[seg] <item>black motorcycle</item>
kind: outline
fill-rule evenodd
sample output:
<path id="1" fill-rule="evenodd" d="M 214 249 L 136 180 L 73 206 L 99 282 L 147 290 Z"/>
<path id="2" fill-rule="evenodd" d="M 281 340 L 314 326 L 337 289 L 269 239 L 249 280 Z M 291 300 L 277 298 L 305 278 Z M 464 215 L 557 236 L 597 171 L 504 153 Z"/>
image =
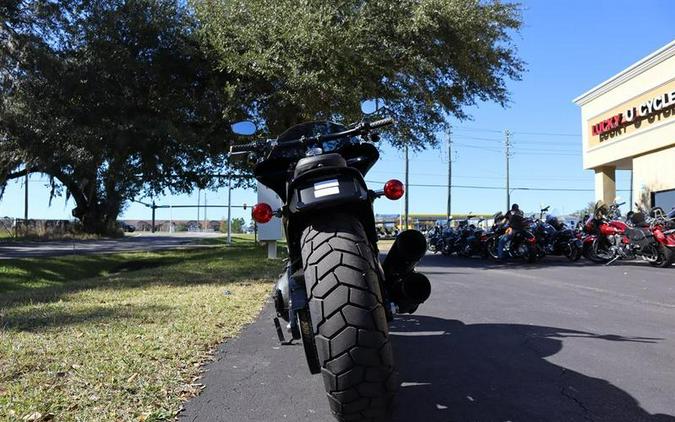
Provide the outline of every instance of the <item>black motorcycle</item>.
<path id="1" fill-rule="evenodd" d="M 456 248 L 458 255 L 465 257 L 471 257 L 475 255 L 479 255 L 483 257 L 487 257 L 487 252 L 483 246 L 483 242 L 488 239 L 486 233 L 479 225 L 485 220 L 481 218 L 478 222 L 478 226 L 472 224 L 468 226 L 468 230 L 465 232 L 466 236 L 462 238 L 461 247 Z"/>
<path id="2" fill-rule="evenodd" d="M 427 243 L 429 251 L 435 253 L 441 252 L 443 249 L 443 227 L 439 225 L 435 225 L 435 226 L 428 230 L 426 234 Z"/>
<path id="3" fill-rule="evenodd" d="M 575 231 L 569 228 L 556 217 L 552 215 L 548 215 L 544 221 L 538 220 L 535 227 L 534 231 L 540 251 L 548 255 L 562 255 L 571 261 L 578 261 L 582 255 L 583 249 L 582 241 L 578 239 Z"/>
<path id="4" fill-rule="evenodd" d="M 274 303 L 278 317 L 286 321 L 293 340 L 301 339 L 311 374 L 322 373 L 330 407 L 337 419 L 353 421 L 382 421 L 387 419 L 397 385 L 391 345 L 388 335 L 388 321 L 392 320 L 394 312 L 411 313 L 430 296 L 430 283 L 425 276 L 413 270 L 426 251 L 426 240 L 419 231 L 409 230 L 399 234 L 381 266 L 377 244 L 378 239 L 372 206 L 374 199 L 383 196 L 393 200 L 403 197 L 404 185 L 396 180 L 390 180 L 379 191 L 369 190 L 363 178 L 380 156 L 373 143 L 379 139 L 375 130 L 393 123 L 391 118 L 370 122 L 364 121 L 349 127 L 326 121 L 304 123 L 292 127 L 276 138 L 230 147 L 230 157 L 247 158 L 255 163 L 253 168 L 256 179 L 276 192 L 283 202 L 281 209 L 273 209 L 269 204 L 261 203 L 254 205 L 252 216 L 257 223 L 264 224 L 276 215 L 282 219 L 288 246 L 289 261 L 274 290 Z M 280 341 L 286 343 L 279 319 L 274 318 Z"/>
<path id="5" fill-rule="evenodd" d="M 514 232 L 511 237 L 506 243 L 504 250 L 504 256 L 508 258 L 521 259 L 529 263 L 533 263 L 545 256 L 545 254 L 538 246 L 536 237 L 530 229 L 523 230 L 519 230 Z"/>
<path id="6" fill-rule="evenodd" d="M 484 252 L 484 256 L 496 260 L 498 259 L 497 246 L 499 238 L 506 233 L 508 227 L 503 220 L 504 217 L 502 212 L 497 212 L 491 217 L 494 222 L 491 228 L 484 233 L 481 238 L 482 249 Z"/>

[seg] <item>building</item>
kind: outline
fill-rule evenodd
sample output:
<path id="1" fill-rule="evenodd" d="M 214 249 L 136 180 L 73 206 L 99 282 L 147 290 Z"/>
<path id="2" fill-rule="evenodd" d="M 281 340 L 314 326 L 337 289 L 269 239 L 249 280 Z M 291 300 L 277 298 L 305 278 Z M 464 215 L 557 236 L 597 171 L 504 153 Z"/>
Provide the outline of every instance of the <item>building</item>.
<path id="1" fill-rule="evenodd" d="M 595 200 L 614 201 L 616 194 L 615 176 L 617 170 L 631 170 L 631 194 L 629 199 L 646 207 L 660 206 L 667 210 L 675 207 L 675 40 L 667 45 L 573 100 L 581 108 L 584 169 L 595 170 Z"/>

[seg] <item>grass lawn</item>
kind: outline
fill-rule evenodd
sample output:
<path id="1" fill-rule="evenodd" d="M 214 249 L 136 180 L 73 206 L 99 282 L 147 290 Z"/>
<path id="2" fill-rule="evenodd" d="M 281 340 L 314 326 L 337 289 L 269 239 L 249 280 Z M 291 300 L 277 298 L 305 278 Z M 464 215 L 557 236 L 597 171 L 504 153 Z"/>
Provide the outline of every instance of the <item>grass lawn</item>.
<path id="1" fill-rule="evenodd" d="M 53 417 L 57 421 L 147 421 L 172 419 L 184 400 L 199 392 L 198 378 L 201 363 L 209 358 L 211 349 L 223 339 L 236 335 L 243 326 L 254 319 L 271 289 L 272 281 L 281 269 L 281 262 L 266 261 L 263 248 L 254 246 L 251 240 L 236 237 L 234 246 L 213 246 L 182 250 L 0 261 L 0 420 L 21 420 L 28 415 Z"/>

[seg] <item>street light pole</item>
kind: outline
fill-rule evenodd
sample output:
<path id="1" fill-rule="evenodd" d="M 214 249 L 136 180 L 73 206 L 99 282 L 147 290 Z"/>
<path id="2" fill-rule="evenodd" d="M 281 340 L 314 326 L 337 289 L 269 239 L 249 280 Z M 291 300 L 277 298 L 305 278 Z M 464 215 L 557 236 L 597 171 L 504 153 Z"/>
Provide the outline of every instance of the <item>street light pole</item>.
<path id="1" fill-rule="evenodd" d="M 510 132 L 507 130 L 505 130 L 505 149 L 506 171 L 506 206 L 507 204 L 506 211 L 510 210 L 511 205 L 510 198 Z"/>
<path id="2" fill-rule="evenodd" d="M 451 209 L 452 187 L 452 138 L 451 140 L 452 132 L 451 127 L 449 127 L 448 134 L 448 182 L 447 205 L 447 210 L 446 221 L 448 224 L 451 217 Z"/>
<path id="3" fill-rule="evenodd" d="M 404 197 L 405 195 L 404 202 L 404 219 L 405 217 L 404 228 L 407 230 L 409 227 L 409 150 L 406 142 L 405 149 L 405 186 Z"/>
<path id="4" fill-rule="evenodd" d="M 228 230 L 227 239 L 227 243 L 230 244 L 232 240 L 231 235 L 232 228 L 231 223 L 231 176 L 228 180 L 228 207 L 227 228 L 227 232 Z"/>

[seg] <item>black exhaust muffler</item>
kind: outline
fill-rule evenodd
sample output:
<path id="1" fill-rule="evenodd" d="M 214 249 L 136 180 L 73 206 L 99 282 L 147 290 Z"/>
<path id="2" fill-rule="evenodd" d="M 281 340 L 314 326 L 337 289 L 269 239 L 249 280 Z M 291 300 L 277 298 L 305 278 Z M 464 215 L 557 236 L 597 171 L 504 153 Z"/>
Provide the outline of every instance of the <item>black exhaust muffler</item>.
<path id="1" fill-rule="evenodd" d="M 412 313 L 430 296 L 431 288 L 428 278 L 422 274 L 414 271 L 415 266 L 425 254 L 427 246 L 425 237 L 417 230 L 406 230 L 398 235 L 383 263 L 383 268 L 385 275 L 385 288 L 391 301 L 396 304 L 400 313 Z"/>

